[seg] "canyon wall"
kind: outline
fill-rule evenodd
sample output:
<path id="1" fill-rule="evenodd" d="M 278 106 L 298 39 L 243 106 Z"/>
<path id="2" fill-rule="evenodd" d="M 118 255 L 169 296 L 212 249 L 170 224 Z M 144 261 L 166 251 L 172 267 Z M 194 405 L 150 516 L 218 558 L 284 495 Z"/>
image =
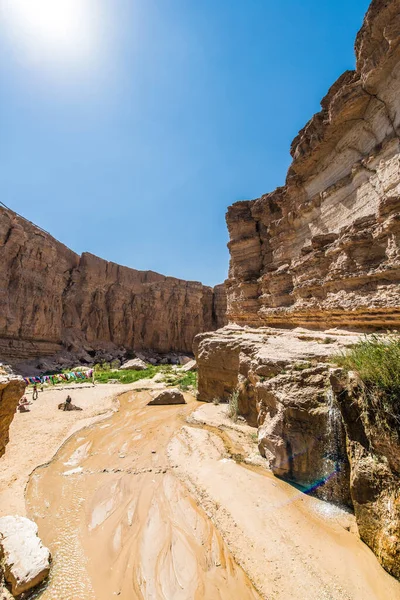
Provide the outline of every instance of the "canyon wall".
<path id="1" fill-rule="evenodd" d="M 227 288 L 227 312 L 230 325 L 216 332 L 195 337 L 195 353 L 199 368 L 198 397 L 202 401 L 229 400 L 235 390 L 238 394 L 238 412 L 257 428 L 259 449 L 275 474 L 324 499 L 353 506 L 362 539 L 371 547 L 385 568 L 400 579 L 400 514 L 399 415 L 395 415 L 389 431 L 380 428 L 367 416 L 360 384 L 350 385 L 344 373 L 334 369 L 331 358 L 359 340 L 355 332 L 399 330 L 400 320 L 400 0 L 373 0 L 356 41 L 356 70 L 343 73 L 322 101 L 322 110 L 312 118 L 291 144 L 292 161 L 284 186 L 256 200 L 235 203 L 228 210 L 230 265 Z"/>
<path id="2" fill-rule="evenodd" d="M 178 351 L 191 352 L 193 339 L 196 334 L 225 325 L 223 286 L 217 286 L 216 291 L 197 282 L 189 282 L 148 271 L 139 271 L 108 262 L 87 253 L 77 255 L 48 234 L 6 208 L 0 206 L 0 356 L 12 361 L 24 360 L 53 354 L 65 347 L 75 351 L 82 348 L 89 352 L 104 343 L 111 343 L 131 350 L 150 349 L 160 352 Z"/>
<path id="3" fill-rule="evenodd" d="M 293 161 L 287 176 L 286 185 L 254 201 L 237 202 L 227 212 L 231 259 L 227 287 L 229 320 L 240 324 L 285 326 L 302 325 L 315 328 L 342 327 L 365 329 L 397 328 L 400 324 L 400 154 L 399 137 L 400 115 L 400 1 L 373 0 L 356 41 L 357 69 L 344 74 L 337 80 L 321 103 L 323 109 L 313 117 L 291 144 Z"/>

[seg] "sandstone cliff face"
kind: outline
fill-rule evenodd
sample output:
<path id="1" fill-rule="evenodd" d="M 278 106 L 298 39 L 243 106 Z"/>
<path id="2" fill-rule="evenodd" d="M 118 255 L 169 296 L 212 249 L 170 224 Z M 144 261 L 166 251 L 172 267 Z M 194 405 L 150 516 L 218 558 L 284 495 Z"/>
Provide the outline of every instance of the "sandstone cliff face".
<path id="1" fill-rule="evenodd" d="M 23 395 L 26 386 L 22 378 L 14 375 L 0 366 L 0 457 L 4 454 L 5 448 L 9 440 L 9 427 L 13 419 L 19 401 Z"/>
<path id="2" fill-rule="evenodd" d="M 356 42 L 357 70 L 343 74 L 323 99 L 321 112 L 314 116 L 292 143 L 291 153 L 293 158 L 285 186 L 254 201 L 239 202 L 229 208 L 227 218 L 230 240 L 231 263 L 227 287 L 229 320 L 238 323 L 258 325 L 303 325 L 311 327 L 392 328 L 400 325 L 400 154 L 399 137 L 400 115 L 400 1 L 376 1 L 372 3 Z"/>
<path id="3" fill-rule="evenodd" d="M 258 442 L 260 453 L 267 459 L 273 474 L 302 487 L 304 491 L 325 500 L 354 507 L 360 536 L 371 548 L 387 571 L 400 579 L 400 429 L 395 417 L 391 426 L 382 427 L 374 411 L 368 412 L 359 381 L 330 364 L 330 358 L 358 340 L 354 334 L 336 331 L 318 332 L 303 329 L 287 330 L 267 328 L 247 328 L 231 325 L 216 332 L 197 336 L 194 344 L 198 370 L 198 399 L 210 402 L 216 398 L 227 402 L 235 389 L 239 392 L 239 412 L 249 423 L 258 428 Z"/>
<path id="4" fill-rule="evenodd" d="M 228 208 L 227 221 L 230 237 L 230 270 L 226 285 L 229 326 L 212 334 L 198 335 L 194 344 L 199 370 L 199 400 L 212 401 L 215 397 L 227 401 L 235 388 L 239 393 L 239 412 L 258 429 L 259 448 L 275 474 L 311 490 L 324 499 L 354 505 L 361 538 L 374 550 L 385 569 L 399 578 L 400 480 L 398 422 L 390 433 L 384 432 L 363 413 L 360 393 L 349 384 L 338 381 L 328 357 L 358 339 L 335 328 L 368 331 L 400 328 L 400 0 L 373 0 L 356 41 L 357 69 L 343 74 L 322 101 L 322 111 L 314 116 L 291 144 L 292 161 L 285 186 L 254 201 L 241 201 Z"/>
<path id="5" fill-rule="evenodd" d="M 196 282 L 189 282 L 151 272 L 141 272 L 111 263 L 86 253 L 79 256 L 38 228 L 4 208 L 0 208 L 0 355 L 13 361 L 54 354 L 64 346 L 74 350 L 84 347 L 87 351 L 109 342 L 130 349 L 150 349 L 160 352 L 178 351 L 191 352 L 193 337 L 200 332 L 213 329 L 224 324 L 224 287 L 219 285 L 215 290 Z"/>

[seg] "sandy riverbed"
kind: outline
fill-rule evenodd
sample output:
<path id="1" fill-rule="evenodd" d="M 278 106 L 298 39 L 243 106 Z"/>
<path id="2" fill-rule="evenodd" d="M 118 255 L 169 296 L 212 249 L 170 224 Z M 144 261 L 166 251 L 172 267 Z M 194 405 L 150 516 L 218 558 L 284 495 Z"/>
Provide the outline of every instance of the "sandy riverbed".
<path id="1" fill-rule="evenodd" d="M 30 474 L 36 467 L 49 461 L 67 438 L 76 431 L 109 415 L 118 408 L 118 395 L 130 389 L 135 389 L 141 381 L 131 385 L 107 384 L 94 386 L 83 384 L 76 386 L 49 388 L 39 394 L 39 398 L 29 406 L 30 411 L 26 413 L 16 413 L 10 428 L 10 439 L 4 455 L 0 459 L 0 517 L 10 514 L 26 515 L 24 492 Z M 81 411 L 64 412 L 57 409 L 58 404 L 64 401 L 69 393 L 74 403 L 84 409 Z M 28 400 L 32 401 L 32 391 L 27 394 Z"/>
<path id="2" fill-rule="evenodd" d="M 84 408 L 83 412 L 61 413 L 56 407 L 66 394 L 54 390 L 41 394 L 29 413 L 16 415 L 6 453 L 0 461 L 0 514 L 26 514 L 38 522 L 40 534 L 52 550 L 54 561 L 51 583 L 41 596 L 42 600 L 108 600 L 116 594 L 123 600 L 167 600 L 264 598 L 282 600 L 303 597 L 313 600 L 400 600 L 400 585 L 381 568 L 372 552 L 358 538 L 352 516 L 328 504 L 301 494 L 291 486 L 273 477 L 257 451 L 253 429 L 242 423 L 233 424 L 226 416 L 226 406 L 199 405 L 187 394 L 188 406 L 146 407 L 149 396 L 146 392 L 124 394 L 118 413 L 116 395 L 132 388 L 161 387 L 151 382 L 138 382 L 131 386 L 109 385 L 72 391 L 73 401 Z M 34 467 L 48 462 L 59 448 L 56 456 L 48 465 L 35 471 L 27 488 L 27 511 L 25 511 L 24 488 Z M 108 415 L 114 415 L 100 423 Z"/>

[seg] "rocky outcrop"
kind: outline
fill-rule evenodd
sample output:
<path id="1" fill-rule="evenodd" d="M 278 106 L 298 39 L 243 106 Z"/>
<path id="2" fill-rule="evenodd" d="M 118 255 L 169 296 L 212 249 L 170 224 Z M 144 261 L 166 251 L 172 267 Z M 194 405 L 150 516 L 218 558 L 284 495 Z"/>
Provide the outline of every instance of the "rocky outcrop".
<path id="1" fill-rule="evenodd" d="M 291 144 L 292 161 L 284 186 L 256 200 L 237 202 L 228 209 L 230 268 L 226 285 L 228 319 L 231 325 L 212 334 L 198 335 L 195 341 L 200 400 L 228 400 L 235 389 L 239 392 L 239 413 L 258 429 L 259 448 L 275 474 L 313 491 L 322 498 L 354 505 L 361 536 L 389 571 L 399 578 L 399 503 L 400 475 L 397 422 L 390 432 L 380 430 L 371 418 L 367 424 L 360 393 L 337 381 L 332 389 L 329 356 L 347 345 L 352 338 L 330 328 L 367 331 L 399 329 L 400 318 L 400 0 L 373 0 L 356 41 L 356 70 L 346 72 L 335 82 L 321 104 L 321 111 L 312 118 Z"/>
<path id="2" fill-rule="evenodd" d="M 291 152 L 293 159 L 285 186 L 254 201 L 239 202 L 230 207 L 227 214 L 231 259 L 227 287 L 229 320 L 241 324 L 284 326 L 305 326 L 325 329 L 333 326 L 366 329 L 397 328 L 400 324 L 400 142 L 400 0 L 373 0 L 356 42 L 357 69 L 343 74 L 331 88 L 321 104 L 323 109 L 313 117 L 292 143 Z"/>
<path id="3" fill-rule="evenodd" d="M 38 526 L 27 518 L 16 516 L 0 517 L 0 553 L 6 582 L 10 585 L 13 596 L 17 596 L 35 587 L 43 581 L 49 575 L 51 556 L 49 550 L 44 546 L 38 536 Z"/>
<path id="4" fill-rule="evenodd" d="M 164 353 L 172 351 L 191 352 L 193 338 L 197 333 L 213 329 L 224 324 L 224 287 L 219 285 L 215 291 L 197 282 L 189 282 L 151 272 L 139 271 L 111 263 L 87 253 L 79 256 L 57 241 L 48 234 L 6 208 L 0 207 L 0 355 L 14 362 L 54 354 L 64 348 L 78 352 L 86 351 L 86 357 L 109 344 L 131 350 L 149 349 Z"/>
<path id="5" fill-rule="evenodd" d="M 21 377 L 19 377 L 9 372 L 10 371 L 0 365 L 0 457 L 4 454 L 5 448 L 9 440 L 9 428 L 15 414 L 17 406 L 24 392 L 26 385 Z"/>
<path id="6" fill-rule="evenodd" d="M 373 550 L 382 564 L 391 574 L 400 579 L 400 425 L 392 415 L 380 414 L 379 409 L 371 410 L 366 399 L 365 392 L 356 377 L 337 370 L 331 374 L 331 381 L 346 429 L 348 454 L 351 468 L 351 496 L 357 520 L 360 536 Z M 388 417 L 394 421 L 387 423 Z"/>
<path id="7" fill-rule="evenodd" d="M 250 329 L 232 325 L 211 334 L 203 334 L 196 337 L 195 350 L 198 366 L 198 398 L 203 401 L 228 401 L 235 390 L 239 392 L 238 411 L 249 423 L 258 428 L 258 442 L 260 453 L 267 459 L 274 474 L 325 500 L 354 507 L 360 536 L 371 547 L 386 570 L 400 580 L 400 430 L 398 417 L 386 409 L 368 405 L 363 387 L 354 375 L 347 375 L 333 364 L 332 357 L 357 341 L 355 334 L 335 331 L 319 332 L 304 329 L 287 330 L 267 328 Z"/>
<path id="8" fill-rule="evenodd" d="M 234 390 L 239 391 L 238 406 L 239 412 L 252 425 L 258 427 L 258 440 L 260 453 L 268 459 L 271 469 L 276 475 L 294 483 L 324 499 L 343 504 L 351 505 L 349 485 L 349 468 L 346 450 L 345 432 L 329 381 L 331 368 L 328 358 L 358 339 L 351 334 L 334 332 L 326 334 L 303 330 L 285 331 L 268 328 L 253 330 L 231 325 L 214 333 L 196 336 L 195 351 L 199 369 L 198 390 L 198 399 L 209 402 L 216 399 L 228 402 Z"/>

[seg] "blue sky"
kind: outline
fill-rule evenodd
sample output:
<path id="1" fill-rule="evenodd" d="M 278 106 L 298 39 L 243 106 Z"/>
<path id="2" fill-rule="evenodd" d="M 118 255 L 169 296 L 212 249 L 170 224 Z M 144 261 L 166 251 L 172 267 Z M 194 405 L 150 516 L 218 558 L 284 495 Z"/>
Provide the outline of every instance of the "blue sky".
<path id="1" fill-rule="evenodd" d="M 86 21 L 80 17 L 80 38 L 64 39 L 61 53 L 57 29 L 49 36 L 49 22 L 36 38 L 27 24 L 23 31 L 16 21 L 0 18 L 0 172 L 0 200 L 39 225 L 77 252 L 88 251 L 117 263 L 214 285 L 226 279 L 229 259 L 225 215 L 228 206 L 238 200 L 255 198 L 284 183 L 292 138 L 319 107 L 320 100 L 334 80 L 346 69 L 354 68 L 354 39 L 369 3 L 361 0 L 300 0 L 80 0 L 87 3 Z M 7 11 L 7 0 L 0 0 L 0 11 Z M 88 39 L 93 41 L 89 49 L 82 47 Z"/>

